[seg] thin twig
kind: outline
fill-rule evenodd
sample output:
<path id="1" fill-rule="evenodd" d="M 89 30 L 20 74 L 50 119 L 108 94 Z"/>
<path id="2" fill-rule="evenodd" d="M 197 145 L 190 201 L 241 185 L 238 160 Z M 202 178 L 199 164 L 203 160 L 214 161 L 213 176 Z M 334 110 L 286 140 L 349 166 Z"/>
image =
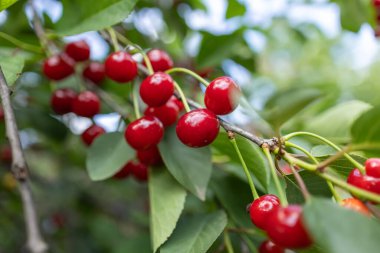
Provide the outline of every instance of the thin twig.
<path id="1" fill-rule="evenodd" d="M 18 181 L 18 187 L 21 195 L 26 225 L 27 239 L 27 248 L 32 253 L 44 253 L 47 249 L 47 245 L 44 241 L 39 231 L 37 217 L 31 191 L 29 186 L 28 175 L 28 168 L 21 145 L 20 138 L 19 139 L 18 129 L 13 110 L 11 106 L 10 97 L 10 92 L 3 73 L 0 66 L 0 93 L 4 112 L 6 132 L 11 147 L 12 155 L 12 173 Z"/>
<path id="2" fill-rule="evenodd" d="M 309 200 L 310 198 L 310 194 L 308 190 L 304 181 L 298 172 L 298 167 L 293 166 L 293 164 L 289 164 L 289 165 L 297 183 L 299 185 L 301 192 L 302 193 L 305 200 Z"/>

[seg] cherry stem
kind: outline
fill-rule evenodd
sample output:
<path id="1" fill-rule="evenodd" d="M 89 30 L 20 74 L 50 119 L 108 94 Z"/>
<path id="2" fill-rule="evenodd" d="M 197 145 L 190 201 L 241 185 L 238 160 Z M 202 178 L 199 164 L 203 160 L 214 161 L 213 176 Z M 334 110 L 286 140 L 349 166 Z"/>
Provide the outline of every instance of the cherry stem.
<path id="1" fill-rule="evenodd" d="M 177 91 L 178 92 L 183 104 L 186 111 L 186 112 L 190 112 L 191 111 L 189 105 L 185 96 L 181 88 L 176 81 L 173 81 L 174 85 L 174 86 Z"/>
<path id="2" fill-rule="evenodd" d="M 313 133 L 307 132 L 294 132 L 283 137 L 284 140 L 286 141 L 296 136 L 304 135 L 313 137 L 327 144 L 332 147 L 339 152 L 343 150 L 330 141 L 325 138 Z M 364 166 L 359 163 L 348 154 L 344 152 L 344 154 L 343 155 L 356 167 L 363 173 L 361 174 L 365 174 Z"/>
<path id="3" fill-rule="evenodd" d="M 187 73 L 186 74 L 190 75 L 196 79 L 200 82 L 201 82 L 206 88 L 209 84 L 210 83 L 203 78 L 194 72 L 188 69 L 184 68 L 172 68 L 164 72 L 168 74 L 169 74 L 177 72 Z"/>
<path id="4" fill-rule="evenodd" d="M 139 119 L 141 116 L 139 109 L 138 96 L 138 87 L 137 83 L 133 83 L 135 84 L 132 86 L 131 96 L 132 96 L 133 105 L 136 118 Z"/>
<path id="5" fill-rule="evenodd" d="M 228 231 L 225 230 L 224 233 L 224 243 L 227 250 L 227 253 L 234 253 L 234 252 L 230 238 L 228 234 Z"/>
<path id="6" fill-rule="evenodd" d="M 17 46 L 22 49 L 27 50 L 25 51 L 30 51 L 35 53 L 42 54 L 43 52 L 42 48 L 34 45 L 29 44 L 19 40 L 16 38 L 10 35 L 3 32 L 0 32 L 0 38 L 2 38 Z"/>
<path id="7" fill-rule="evenodd" d="M 304 198 L 306 201 L 310 200 L 310 194 L 307 188 L 305 183 L 300 175 L 293 165 L 294 164 L 289 164 L 289 165 L 294 176 L 296 180 L 298 185 L 299 185 L 301 192 L 302 193 Z"/>
<path id="8" fill-rule="evenodd" d="M 240 162 L 241 163 L 245 173 L 253 196 L 253 199 L 255 199 L 259 198 L 259 196 L 255 187 L 249 171 L 247 166 L 238 147 L 234 134 L 235 133 L 233 133 L 229 131 L 228 134 L 229 139 L 235 150 L 239 158 Z"/>
<path id="9" fill-rule="evenodd" d="M 294 148 L 301 151 L 302 152 L 314 162 L 319 168 L 320 166 L 320 164 L 318 160 L 308 151 L 302 147 L 290 142 L 285 141 L 285 146 Z M 326 180 L 326 182 L 333 196 L 338 203 L 340 203 L 342 199 L 338 193 L 336 191 L 332 183 L 328 180 Z"/>
<path id="10" fill-rule="evenodd" d="M 119 51 L 119 45 L 117 39 L 116 34 L 113 28 L 107 28 L 107 30 L 110 36 L 112 44 L 113 45 L 114 51 Z"/>
<path id="11" fill-rule="evenodd" d="M 276 170 L 276 168 L 271 155 L 268 145 L 264 144 L 262 145 L 262 149 L 269 163 L 270 169 L 273 179 L 275 183 L 276 188 L 278 192 L 281 203 L 283 206 L 287 206 L 288 204 L 286 196 L 284 191 L 281 186 Z"/>

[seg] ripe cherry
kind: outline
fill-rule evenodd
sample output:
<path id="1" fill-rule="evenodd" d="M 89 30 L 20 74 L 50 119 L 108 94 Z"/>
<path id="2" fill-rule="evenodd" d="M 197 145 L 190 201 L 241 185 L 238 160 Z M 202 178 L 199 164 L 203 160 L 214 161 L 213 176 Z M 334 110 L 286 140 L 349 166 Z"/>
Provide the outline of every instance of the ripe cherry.
<path id="1" fill-rule="evenodd" d="M 380 0 L 373 0 L 373 6 L 377 8 L 380 7 Z"/>
<path id="2" fill-rule="evenodd" d="M 82 74 L 84 78 L 89 80 L 96 84 L 99 84 L 104 80 L 105 76 L 105 71 L 104 64 L 103 64 L 99 62 L 90 62 L 84 69 Z"/>
<path id="3" fill-rule="evenodd" d="M 61 88 L 63 89 L 58 89 L 54 91 L 51 97 L 50 103 L 53 110 L 56 114 L 61 115 L 71 112 L 72 112 L 72 105 L 74 100 L 77 96 L 77 95 L 75 91 L 69 88 Z"/>
<path id="4" fill-rule="evenodd" d="M 148 168 L 145 164 L 138 162 L 134 162 L 134 161 L 132 162 L 131 171 L 133 175 L 138 181 L 142 182 L 147 181 L 148 177 Z"/>
<path id="5" fill-rule="evenodd" d="M 360 171 L 359 169 L 355 168 L 350 173 L 347 179 L 347 183 L 351 184 L 360 188 L 363 188 L 363 176 Z"/>
<path id="6" fill-rule="evenodd" d="M 185 114 L 180 118 L 177 125 L 176 130 L 177 135 L 181 142 L 186 145 L 192 147 L 202 147 L 207 145 L 213 142 L 217 136 L 219 131 L 219 121 L 215 115 L 210 111 L 206 109 L 196 109 Z"/>
<path id="7" fill-rule="evenodd" d="M 184 108 L 184 106 L 181 100 L 177 99 L 174 95 L 168 100 L 174 102 L 177 106 L 180 113 Z"/>
<path id="8" fill-rule="evenodd" d="M 375 177 L 376 178 L 380 178 L 380 159 L 378 158 L 371 158 L 366 160 L 365 165 L 366 174 L 369 176 Z"/>
<path id="9" fill-rule="evenodd" d="M 371 216 L 371 214 L 370 210 L 366 207 L 364 203 L 357 199 L 353 198 L 346 198 L 348 199 L 344 199 L 341 203 L 341 206 L 346 207 L 344 208 L 350 209 L 368 216 Z"/>
<path id="10" fill-rule="evenodd" d="M 280 201 L 278 197 L 274 195 L 270 194 L 268 194 L 260 197 L 253 201 L 249 209 L 250 217 L 253 224 L 259 228 L 266 230 L 266 225 L 271 214 L 273 212 L 279 207 L 280 207 Z"/>
<path id="11" fill-rule="evenodd" d="M 47 78 L 58 81 L 63 79 L 74 73 L 75 69 L 74 68 L 74 64 L 75 64 L 73 60 L 65 54 L 58 54 L 60 55 L 55 55 L 48 58 L 44 61 L 43 66 L 43 72 Z"/>
<path id="12" fill-rule="evenodd" d="M 358 169 L 353 169 L 350 173 L 347 179 L 348 183 L 365 190 L 380 194 L 380 178 L 373 177 L 368 175 L 362 175 Z"/>
<path id="13" fill-rule="evenodd" d="M 157 146 L 154 146 L 146 150 L 138 150 L 137 153 L 137 157 L 140 162 L 148 166 L 153 165 L 158 165 L 162 163 L 162 159 L 158 149 Z"/>
<path id="14" fill-rule="evenodd" d="M 133 166 L 133 161 L 129 161 L 113 176 L 113 178 L 118 179 L 124 179 L 128 177 L 128 176 L 132 174 L 132 168 L 134 165 Z"/>
<path id="15" fill-rule="evenodd" d="M 144 115 L 150 116 L 154 116 L 156 117 L 163 123 L 164 127 L 169 126 L 175 123 L 177 119 L 179 112 L 178 105 L 177 107 L 176 103 L 171 100 L 168 100 L 164 105 L 157 107 L 149 107 L 145 109 Z"/>
<path id="16" fill-rule="evenodd" d="M 92 118 L 90 117 L 92 117 L 100 112 L 100 101 L 97 95 L 94 93 L 90 91 L 83 91 L 75 98 L 73 102 L 72 107 L 73 112 L 79 116 Z"/>
<path id="17" fill-rule="evenodd" d="M 234 81 L 230 77 L 222 76 L 224 77 L 219 77 L 213 80 L 206 89 L 204 99 L 205 104 L 207 108 L 214 113 L 218 115 L 224 115 L 230 113 L 237 107 L 240 94 L 240 89 Z"/>
<path id="18" fill-rule="evenodd" d="M 164 51 L 157 49 L 152 49 L 147 53 L 147 57 L 148 57 L 155 72 L 161 71 L 165 71 L 173 67 L 173 62 L 170 56 Z M 144 61 L 143 65 L 144 64 L 146 66 Z"/>
<path id="19" fill-rule="evenodd" d="M 65 53 L 73 59 L 78 62 L 85 61 L 89 59 L 90 55 L 90 48 L 88 44 L 83 40 L 79 40 L 81 41 L 72 42 L 66 45 L 65 49 Z"/>
<path id="20" fill-rule="evenodd" d="M 286 207 L 280 207 L 275 210 L 270 216 L 267 225 L 266 230 L 270 239 L 277 245 L 284 248 L 298 249 L 299 248 L 305 248 L 311 245 L 312 241 L 305 228 L 302 221 L 302 207 L 297 205 L 290 205 Z"/>
<path id="21" fill-rule="evenodd" d="M 156 117 L 150 116 L 144 116 L 136 120 L 128 125 L 125 132 L 125 138 L 129 145 L 133 148 L 137 150 L 146 150 L 158 144 L 162 138 L 164 133 L 163 128 L 163 124 Z"/>
<path id="22" fill-rule="evenodd" d="M 147 105 L 155 107 L 163 105 L 170 99 L 174 92 L 174 87 L 173 80 L 170 75 L 162 72 L 156 72 L 142 81 L 140 88 L 140 94 L 141 98 Z"/>
<path id="23" fill-rule="evenodd" d="M 260 245 L 259 249 L 259 253 L 285 253 L 285 249 L 282 248 L 275 244 L 271 241 L 270 240 L 266 240 Z"/>
<path id="24" fill-rule="evenodd" d="M 96 138 L 105 133 L 105 129 L 97 125 L 92 125 L 83 132 L 81 136 L 83 142 L 88 146 L 90 146 Z"/>
<path id="25" fill-rule="evenodd" d="M 132 80 L 137 76 L 138 72 L 137 65 L 135 61 L 131 56 L 131 55 L 123 51 L 120 51 L 113 53 L 108 56 L 105 62 L 105 71 L 107 76 L 111 79 L 117 82 L 122 83 L 128 82 Z"/>

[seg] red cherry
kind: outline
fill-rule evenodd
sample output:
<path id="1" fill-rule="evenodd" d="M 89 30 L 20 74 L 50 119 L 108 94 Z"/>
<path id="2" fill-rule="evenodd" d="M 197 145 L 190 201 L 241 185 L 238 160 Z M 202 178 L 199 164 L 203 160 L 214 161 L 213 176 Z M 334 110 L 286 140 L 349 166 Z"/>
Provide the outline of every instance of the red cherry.
<path id="1" fill-rule="evenodd" d="M 218 115 L 224 115 L 230 113 L 237 107 L 240 94 L 240 89 L 232 79 L 228 77 L 222 76 L 224 77 L 219 77 L 213 80 L 206 89 L 204 99 L 205 104 L 207 108 L 214 113 Z"/>
<path id="2" fill-rule="evenodd" d="M 290 205 L 286 207 L 279 207 L 271 214 L 267 223 L 267 232 L 270 239 L 276 244 L 281 247 L 294 249 L 301 248 L 305 248 L 311 245 L 312 241 L 304 227 L 302 220 L 302 207 L 297 205 Z"/>
<path id="3" fill-rule="evenodd" d="M 380 7 L 380 0 L 373 0 L 373 6 L 377 8 L 378 7 Z"/>
<path id="4" fill-rule="evenodd" d="M 75 98 L 73 102 L 72 107 L 73 112 L 79 116 L 91 118 L 92 117 L 100 112 L 100 101 L 97 95 L 94 93 L 90 91 L 83 91 Z"/>
<path id="5" fill-rule="evenodd" d="M 360 171 L 359 169 L 355 168 L 350 173 L 347 179 L 347 183 L 351 184 L 360 188 L 363 188 L 363 176 Z"/>
<path id="6" fill-rule="evenodd" d="M 71 112 L 72 112 L 72 105 L 74 100 L 77 96 L 76 92 L 73 90 L 69 88 L 61 88 L 63 89 L 58 89 L 54 91 L 51 97 L 50 103 L 53 110 L 56 114 L 61 115 Z"/>
<path id="7" fill-rule="evenodd" d="M 173 67 L 173 62 L 170 56 L 164 51 L 157 49 L 152 49 L 147 53 L 147 57 L 148 57 L 155 72 L 161 71 L 165 71 Z M 144 61 L 144 66 L 146 66 Z"/>
<path id="8" fill-rule="evenodd" d="M 79 40 L 81 41 L 72 42 L 66 45 L 65 49 L 65 53 L 77 62 L 84 61 L 88 60 L 90 56 L 90 48 L 88 44 L 83 40 Z"/>
<path id="9" fill-rule="evenodd" d="M 158 144 L 162 138 L 164 132 L 162 123 L 156 117 L 150 116 L 144 116 L 136 120 L 128 125 L 125 132 L 125 138 L 129 145 L 133 148 L 137 150 L 146 150 Z"/>
<path id="10" fill-rule="evenodd" d="M 140 162 L 148 166 L 153 165 L 158 165 L 162 163 L 162 159 L 158 149 L 157 146 L 154 146 L 146 150 L 138 150 L 137 153 L 137 157 Z"/>
<path id="11" fill-rule="evenodd" d="M 250 217 L 253 224 L 259 228 L 266 230 L 266 225 L 268 221 L 268 218 L 271 214 L 273 212 L 279 207 L 280 207 L 280 201 L 278 197 L 274 195 L 270 194 L 268 194 L 260 197 L 253 201 L 249 209 Z"/>
<path id="12" fill-rule="evenodd" d="M 167 103 L 159 107 L 149 107 L 145 110 L 144 114 L 148 116 L 154 116 L 158 118 L 163 124 L 164 127 L 169 126 L 175 123 L 177 119 L 179 112 L 179 111 L 178 107 L 174 101 L 169 100 Z"/>
<path id="13" fill-rule="evenodd" d="M 131 171 L 133 175 L 137 180 L 142 182 L 147 181 L 148 177 L 148 167 L 142 163 L 138 162 L 132 162 L 133 166 L 131 166 Z"/>
<path id="14" fill-rule="evenodd" d="M 101 135 L 105 133 L 105 129 L 97 125 L 92 125 L 83 132 L 81 136 L 83 142 L 88 146 L 90 146 L 95 139 Z"/>
<path id="15" fill-rule="evenodd" d="M 285 249 L 282 248 L 272 242 L 273 241 L 266 240 L 260 245 L 259 249 L 259 253 L 285 253 Z"/>
<path id="16" fill-rule="evenodd" d="M 364 203 L 357 199 L 353 198 L 346 198 L 348 199 L 344 199 L 340 204 L 342 206 L 348 209 L 350 209 L 368 216 L 371 216 L 371 213 Z"/>
<path id="17" fill-rule="evenodd" d="M 178 99 L 174 96 L 173 96 L 168 100 L 173 102 L 177 105 L 179 112 L 183 110 L 184 108 L 184 106 L 181 100 Z"/>
<path id="18" fill-rule="evenodd" d="M 48 58 L 44 61 L 43 66 L 43 72 L 47 78 L 58 81 L 63 79 L 74 73 L 75 69 L 74 68 L 74 62 L 71 58 L 64 54 L 58 54 L 60 55 L 55 55 Z"/>
<path id="19" fill-rule="evenodd" d="M 12 161 L 12 151 L 9 145 L 3 145 L 5 146 L 1 146 L 0 153 L 0 158 L 1 162 L 5 163 L 6 164 L 10 164 Z"/>
<path id="20" fill-rule="evenodd" d="M 134 165 L 133 161 L 129 161 L 113 176 L 113 178 L 118 179 L 123 179 L 127 178 L 131 173 L 132 175 L 132 168 Z"/>
<path id="21" fill-rule="evenodd" d="M 370 176 L 377 178 L 380 178 L 380 159 L 378 158 L 371 158 L 367 160 L 366 159 L 365 166 L 366 173 L 369 177 Z"/>
<path id="22" fill-rule="evenodd" d="M 147 105 L 155 107 L 163 105 L 170 99 L 174 92 L 174 87 L 173 80 L 170 75 L 162 72 L 158 72 L 149 76 L 141 82 L 140 90 L 140 94 L 141 98 Z"/>
<path id="23" fill-rule="evenodd" d="M 348 183 L 365 190 L 370 191 L 374 193 L 380 194 L 380 178 L 378 178 L 366 175 L 362 175 L 360 171 L 357 169 L 353 169 L 350 173 L 347 179 Z"/>
<path id="24" fill-rule="evenodd" d="M 128 82 L 132 80 L 137 76 L 138 72 L 137 65 L 135 61 L 131 56 L 131 55 L 127 53 L 122 51 L 118 51 L 118 52 L 113 53 L 108 56 L 105 62 L 105 71 L 107 76 L 111 79 L 117 82 L 122 83 Z"/>
<path id="25" fill-rule="evenodd" d="M 104 80 L 105 76 L 105 71 L 104 64 L 103 64 L 99 62 L 90 62 L 84 69 L 82 74 L 84 78 L 89 80 L 96 84 L 99 84 Z"/>
<path id="26" fill-rule="evenodd" d="M 181 142 L 188 146 L 193 147 L 202 147 L 207 145 L 213 142 L 217 136 L 219 131 L 219 121 L 215 115 L 210 111 L 206 109 L 198 109 L 189 112 L 183 115 L 179 120 L 177 125 L 176 130 L 177 135 Z"/>

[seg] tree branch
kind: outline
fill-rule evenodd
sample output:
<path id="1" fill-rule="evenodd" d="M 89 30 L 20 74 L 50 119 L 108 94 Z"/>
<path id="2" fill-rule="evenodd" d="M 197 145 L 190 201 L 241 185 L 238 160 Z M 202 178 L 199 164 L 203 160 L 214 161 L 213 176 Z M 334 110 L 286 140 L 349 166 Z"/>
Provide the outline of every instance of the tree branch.
<path id="1" fill-rule="evenodd" d="M 11 106 L 10 97 L 10 92 L 2 70 L 0 66 L 0 95 L 2 100 L 2 104 L 4 112 L 6 131 L 9 141 L 12 153 L 12 173 L 18 181 L 18 186 L 21 196 L 23 206 L 26 225 L 27 239 L 27 248 L 32 253 L 41 253 L 46 252 L 47 246 L 42 237 L 39 231 L 37 217 L 28 179 L 28 168 L 21 145 L 20 138 L 19 139 L 18 129 L 13 110 Z"/>

